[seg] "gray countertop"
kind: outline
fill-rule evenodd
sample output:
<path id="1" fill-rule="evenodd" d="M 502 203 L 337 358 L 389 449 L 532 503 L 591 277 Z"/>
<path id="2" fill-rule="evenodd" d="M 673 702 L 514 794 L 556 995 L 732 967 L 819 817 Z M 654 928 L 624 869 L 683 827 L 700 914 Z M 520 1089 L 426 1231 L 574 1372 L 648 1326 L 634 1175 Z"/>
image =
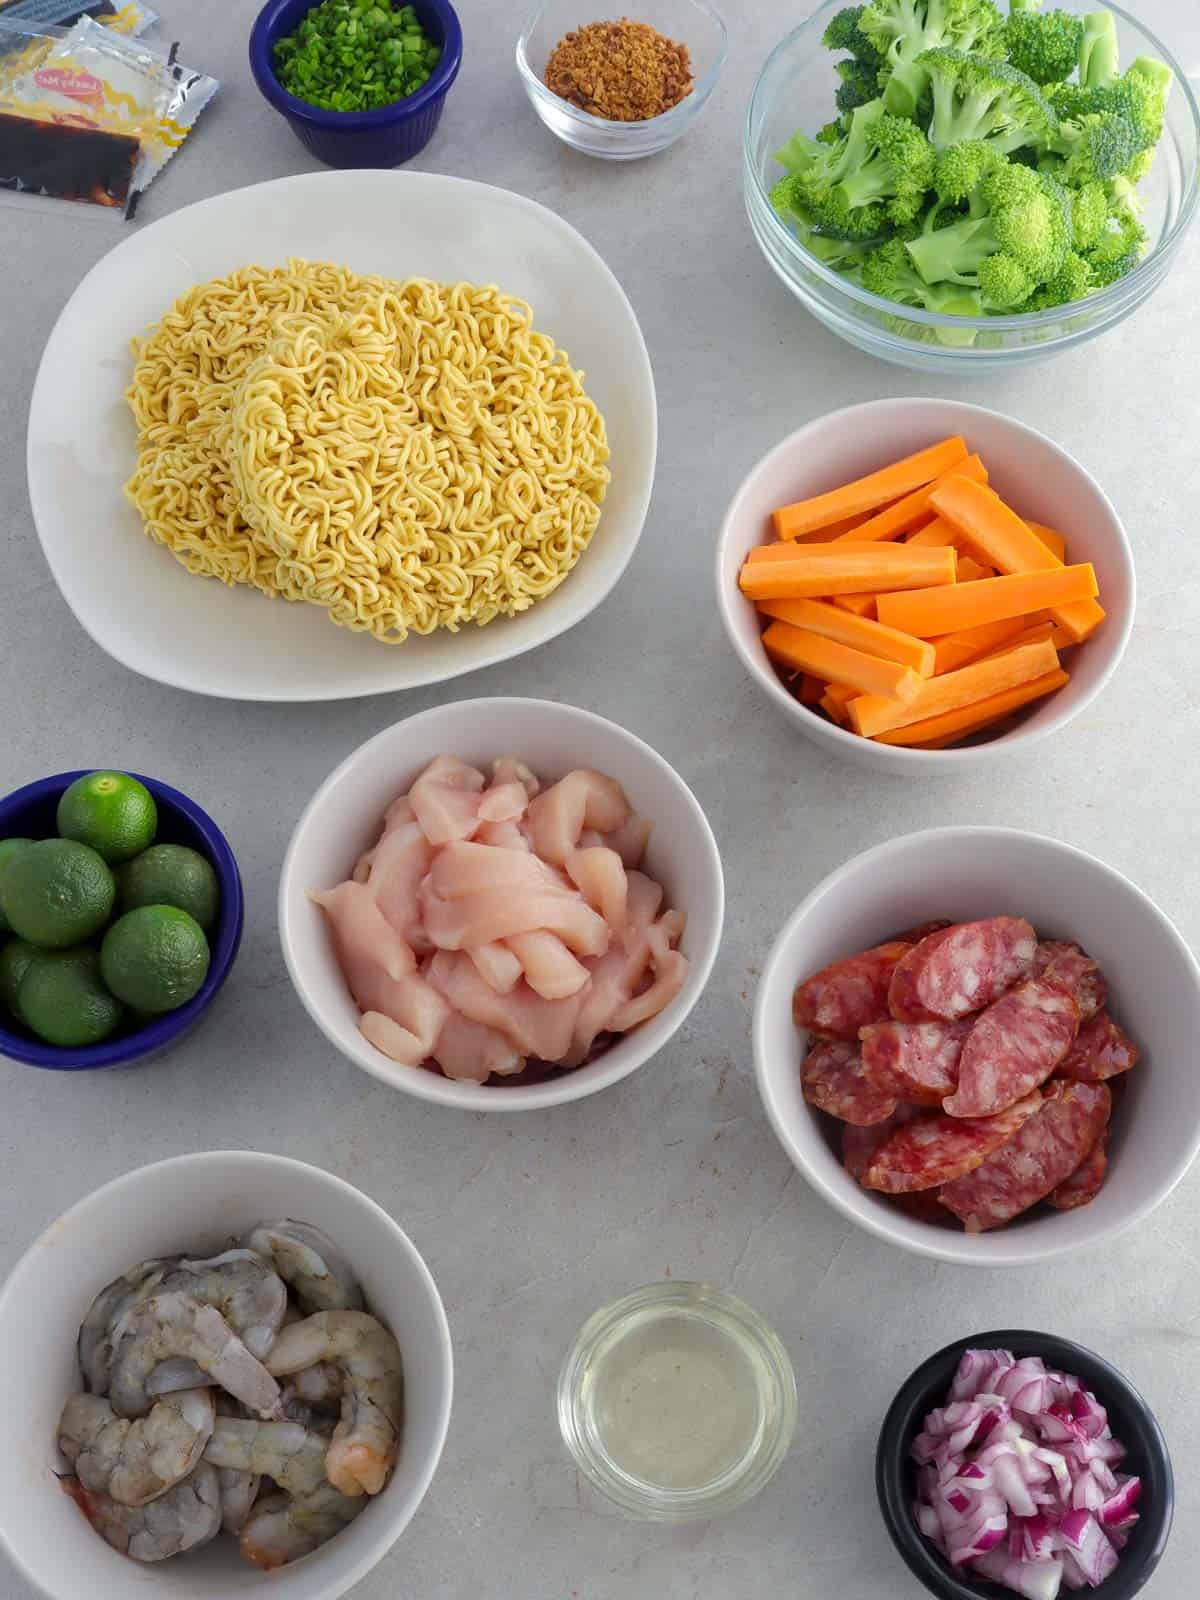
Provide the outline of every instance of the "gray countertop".
<path id="1" fill-rule="evenodd" d="M 391 1556 L 354 1591 L 359 1600 L 635 1600 L 773 1600 L 778 1594 L 914 1600 L 920 1592 L 894 1556 L 873 1504 L 872 1455 L 877 1423 L 901 1378 L 947 1338 L 1017 1323 L 1089 1342 L 1131 1375 L 1169 1429 L 1180 1491 L 1175 1534 L 1152 1591 L 1159 1600 L 1191 1600 L 1200 1550 L 1200 1170 L 1146 1224 L 1107 1250 L 1030 1271 L 969 1272 L 908 1257 L 852 1228 L 808 1190 L 771 1135 L 754 1087 L 748 1034 L 756 975 L 780 925 L 813 883 L 856 851 L 931 822 L 998 823 L 1048 832 L 1092 850 L 1132 877 L 1200 945 L 1195 799 L 1200 768 L 1200 563 L 1196 526 L 1200 234 L 1151 304 L 1094 346 L 1003 378 L 951 384 L 878 364 L 827 335 L 782 288 L 757 254 L 740 203 L 740 123 L 753 78 L 771 44 L 805 9 L 733 0 L 732 59 L 700 124 L 666 155 L 630 167 L 594 162 L 569 152 L 535 121 L 512 65 L 517 12 L 492 0 L 460 0 L 468 53 L 441 130 L 417 165 L 514 188 L 556 209 L 600 249 L 633 299 L 654 361 L 662 422 L 657 487 L 639 552 L 613 595 L 581 626 L 539 651 L 438 690 L 325 705 L 233 705 L 165 689 L 114 664 L 82 633 L 51 580 L 33 529 L 25 490 L 24 435 L 29 392 L 45 338 L 78 280 L 123 232 L 111 218 L 1 210 L 0 630 L 5 686 L 0 792 L 60 768 L 100 765 L 146 770 L 193 793 L 225 826 L 246 877 L 248 923 L 239 963 L 205 1027 L 148 1069 L 59 1076 L 0 1062 L 0 1273 L 60 1211 L 111 1177 L 154 1159 L 203 1148 L 244 1147 L 287 1153 L 345 1176 L 393 1212 L 425 1255 L 447 1303 L 459 1369 L 449 1443 L 429 1497 Z M 285 844 L 304 801 L 344 754 L 388 723 L 453 695 L 547 695 L 601 711 L 652 743 L 693 785 L 722 847 L 730 899 L 723 949 L 707 993 L 668 1050 L 635 1077 L 580 1105 L 519 1118 L 456 1114 L 389 1092 L 332 1052 L 293 996 L 276 939 L 275 886 Z M 1126 521 L 1139 565 L 1139 616 L 1124 668 L 1095 706 L 1026 766 L 935 787 L 869 778 L 792 736 L 749 682 L 725 642 L 710 594 L 711 540 L 732 490 L 764 450 L 813 415 L 875 396 L 945 392 L 1014 413 L 1053 436 L 1098 475 Z M 624 1522 L 581 1481 L 559 1445 L 551 1398 L 565 1346 L 596 1305 L 664 1273 L 733 1287 L 776 1325 L 797 1366 L 801 1416 L 790 1458 L 758 1501 L 725 1521 L 676 1530 Z M 230 187 L 309 169 L 310 158 L 254 89 L 244 57 L 255 0 L 156 0 L 186 62 L 219 75 L 224 87 L 186 148 L 145 197 L 142 222 Z M 1186 8 L 1174 0 L 1137 8 L 1169 30 Z M 16 1600 L 33 1593 L 6 1569 L 0 1591 Z"/>

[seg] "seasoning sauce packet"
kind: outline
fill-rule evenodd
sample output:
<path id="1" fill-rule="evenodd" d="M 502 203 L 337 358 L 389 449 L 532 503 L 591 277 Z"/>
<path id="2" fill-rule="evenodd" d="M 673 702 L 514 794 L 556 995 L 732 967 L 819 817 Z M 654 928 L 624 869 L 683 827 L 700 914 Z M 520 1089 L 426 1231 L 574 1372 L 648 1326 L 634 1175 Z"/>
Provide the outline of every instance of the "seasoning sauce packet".
<path id="1" fill-rule="evenodd" d="M 130 214 L 134 202 L 181 145 L 219 82 L 84 16 L 68 31 L 44 25 L 25 27 L 0 17 L 0 191 L 90 203 Z"/>
<path id="2" fill-rule="evenodd" d="M 0 20 L 19 22 L 27 27 L 59 26 L 68 27 L 84 15 L 89 15 L 114 32 L 136 37 L 158 20 L 158 14 L 137 0 L 0 0 Z"/>

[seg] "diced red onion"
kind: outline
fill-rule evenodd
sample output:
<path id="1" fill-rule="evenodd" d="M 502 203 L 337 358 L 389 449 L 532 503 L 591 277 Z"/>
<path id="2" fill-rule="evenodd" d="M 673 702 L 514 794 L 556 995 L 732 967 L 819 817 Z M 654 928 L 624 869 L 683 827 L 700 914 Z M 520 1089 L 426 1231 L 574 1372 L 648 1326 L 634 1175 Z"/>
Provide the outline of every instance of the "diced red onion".
<path id="1" fill-rule="evenodd" d="M 1014 1358 L 1011 1352 L 972 1350 L 962 1356 L 945 1406 L 929 1412 L 910 1452 L 918 1465 L 914 1518 L 921 1533 L 957 1567 L 967 1566 L 1029 1600 L 1057 1600 L 1061 1584 L 1072 1590 L 1100 1585 L 1114 1570 L 1138 1514 L 1133 1510 L 1141 1492 L 1141 1479 L 1112 1472 L 1126 1450 L 1111 1434 L 1105 1409 L 1077 1376 L 1047 1370 L 1040 1357 Z"/>

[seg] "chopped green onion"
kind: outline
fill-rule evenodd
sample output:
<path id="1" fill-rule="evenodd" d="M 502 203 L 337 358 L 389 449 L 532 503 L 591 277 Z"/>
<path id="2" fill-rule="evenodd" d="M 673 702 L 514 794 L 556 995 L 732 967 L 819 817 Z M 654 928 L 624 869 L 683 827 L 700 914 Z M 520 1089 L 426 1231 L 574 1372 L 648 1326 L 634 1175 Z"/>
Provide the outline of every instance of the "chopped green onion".
<path id="1" fill-rule="evenodd" d="M 307 13 L 294 33 L 275 42 L 273 53 L 277 78 L 288 92 L 319 108 L 336 111 L 363 111 L 383 107 L 410 96 L 427 82 L 441 56 L 440 47 L 427 37 L 411 4 L 397 7 L 387 0 L 322 0 Z"/>

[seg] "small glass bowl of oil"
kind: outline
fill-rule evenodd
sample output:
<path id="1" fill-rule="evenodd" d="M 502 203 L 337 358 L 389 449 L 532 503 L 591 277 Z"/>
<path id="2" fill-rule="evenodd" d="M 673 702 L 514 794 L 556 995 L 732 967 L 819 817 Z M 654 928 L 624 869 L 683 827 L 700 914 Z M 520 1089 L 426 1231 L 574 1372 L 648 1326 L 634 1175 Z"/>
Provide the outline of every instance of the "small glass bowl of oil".
<path id="1" fill-rule="evenodd" d="M 706 1285 L 667 1281 L 640 1288 L 596 1312 L 582 1328 L 558 1376 L 557 1407 L 561 1433 L 576 1463 L 598 1489 L 631 1516 L 646 1520 L 678 1522 L 714 1517 L 744 1504 L 764 1487 L 787 1454 L 795 1426 L 797 1399 L 793 1368 L 782 1342 L 766 1322 L 738 1297 Z"/>

